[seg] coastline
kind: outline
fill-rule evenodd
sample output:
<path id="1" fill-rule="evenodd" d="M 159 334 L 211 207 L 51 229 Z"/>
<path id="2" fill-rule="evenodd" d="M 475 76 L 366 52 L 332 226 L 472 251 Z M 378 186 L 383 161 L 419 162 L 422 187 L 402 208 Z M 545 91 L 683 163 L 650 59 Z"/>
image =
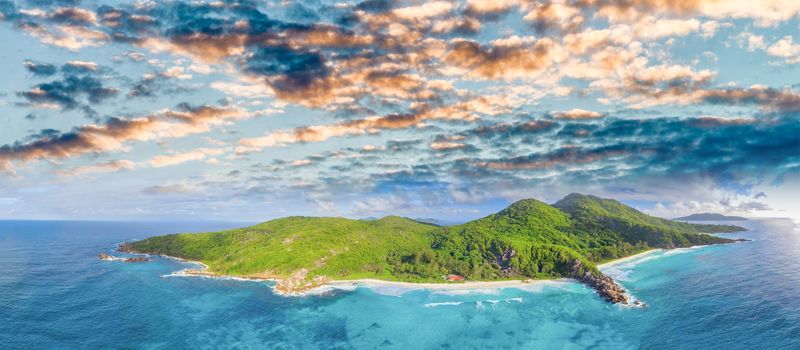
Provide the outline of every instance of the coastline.
<path id="1" fill-rule="evenodd" d="M 639 258 L 647 256 L 660 251 L 666 250 L 662 248 L 656 248 L 648 250 L 633 255 L 613 260 L 601 264 L 595 265 L 599 269 L 616 265 L 620 264 Z"/>
<path id="2" fill-rule="evenodd" d="M 462 291 L 488 289 L 521 288 L 552 283 L 574 282 L 579 283 L 581 282 L 573 278 L 562 277 L 550 279 L 528 279 L 493 281 L 473 281 L 456 283 L 406 282 L 375 279 L 327 280 L 321 284 L 309 285 L 292 290 L 286 290 L 272 286 L 273 292 L 279 295 L 288 296 L 305 296 L 322 294 L 333 289 L 348 289 L 362 287 L 368 288 L 377 287 L 392 287 L 401 289 L 414 290 L 424 289 L 429 290 L 441 290 Z M 271 282 L 279 284 L 284 280 L 276 277 L 258 276 L 238 276 L 217 274 L 209 271 L 209 266 L 202 262 L 161 254 L 160 257 L 176 260 L 181 262 L 199 265 L 200 269 L 188 268 L 176 271 L 162 277 L 195 277 L 260 282 Z M 667 250 L 662 248 L 654 248 L 629 256 L 617 259 L 596 265 L 599 270 L 621 264 L 659 252 Z M 706 245 L 694 246 L 697 247 L 705 247 Z"/>
<path id="3" fill-rule="evenodd" d="M 420 283 L 396 281 L 390 281 L 374 279 L 338 280 L 329 281 L 326 285 L 334 287 L 395 287 L 407 289 L 449 290 L 466 290 L 525 287 L 533 285 L 560 282 L 575 281 L 574 279 L 568 278 L 556 278 L 552 279 L 534 279 L 514 280 L 492 281 L 474 281 L 459 283 Z"/>
<path id="4" fill-rule="evenodd" d="M 338 280 L 330 280 L 322 284 L 290 292 L 280 290 L 273 287 L 273 291 L 277 294 L 285 296 L 302 296 L 319 294 L 329 289 L 347 289 L 357 287 L 393 287 L 411 290 L 419 289 L 434 290 L 472 290 L 489 289 L 520 288 L 551 283 L 568 282 L 578 282 L 574 278 L 561 278 L 548 279 L 528 279 L 493 281 L 475 281 L 456 283 L 441 283 L 421 282 L 421 283 L 372 279 Z M 201 269 L 188 268 L 176 271 L 161 277 L 194 277 L 259 282 L 280 282 L 281 280 L 277 278 L 225 275 L 209 272 L 209 266 L 199 261 L 189 260 L 162 254 L 158 254 L 160 257 L 201 266 Z"/>
<path id="5" fill-rule="evenodd" d="M 199 265 L 202 267 L 202 270 L 193 270 L 196 271 L 204 271 L 208 273 L 210 275 L 214 275 L 211 273 L 206 271 L 210 270 L 209 266 L 202 262 L 193 260 L 189 260 L 177 257 L 175 257 L 163 254 L 159 254 L 160 257 L 168 259 L 171 259 L 187 263 Z M 185 270 L 178 271 L 178 272 L 190 270 L 191 271 L 193 269 L 183 269 Z"/>

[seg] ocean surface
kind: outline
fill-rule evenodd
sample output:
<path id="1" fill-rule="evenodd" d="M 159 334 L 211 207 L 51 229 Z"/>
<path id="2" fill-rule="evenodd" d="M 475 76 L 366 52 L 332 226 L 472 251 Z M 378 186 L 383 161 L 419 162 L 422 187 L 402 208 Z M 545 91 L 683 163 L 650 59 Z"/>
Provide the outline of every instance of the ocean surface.
<path id="1" fill-rule="evenodd" d="M 0 222 L 0 349 L 222 349 L 351 349 L 800 349 L 800 229 L 790 220 L 769 219 L 744 222 L 752 231 L 725 236 L 750 238 L 753 242 L 659 252 L 604 268 L 605 272 L 617 278 L 634 296 L 650 305 L 646 310 L 621 307 L 604 302 L 588 288 L 572 282 L 550 282 L 519 289 L 495 289 L 466 292 L 410 291 L 391 287 L 332 291 L 319 296 L 285 297 L 274 295 L 268 283 L 188 277 L 163 277 L 191 265 L 171 259 L 156 258 L 150 263 L 130 264 L 97 260 L 97 253 L 111 253 L 119 242 L 160 234 L 222 229 L 240 225 L 228 223 Z"/>

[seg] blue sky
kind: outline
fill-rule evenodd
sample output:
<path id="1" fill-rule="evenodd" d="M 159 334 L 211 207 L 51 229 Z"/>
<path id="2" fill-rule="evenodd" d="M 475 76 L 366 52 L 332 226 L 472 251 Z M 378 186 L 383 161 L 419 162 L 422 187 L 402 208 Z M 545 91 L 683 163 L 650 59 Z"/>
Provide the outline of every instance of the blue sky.
<path id="1" fill-rule="evenodd" d="M 128 2 L 123 1 L 0 1 L 0 74 L 0 219 L 115 219 L 262 220 L 291 214 L 362 217 L 392 214 L 459 221 L 492 213 L 516 200 L 534 197 L 550 203 L 573 191 L 616 198 L 652 214 L 667 217 L 710 211 L 742 215 L 800 217 L 800 18 L 798 1 L 567 1 L 267 1 Z"/>

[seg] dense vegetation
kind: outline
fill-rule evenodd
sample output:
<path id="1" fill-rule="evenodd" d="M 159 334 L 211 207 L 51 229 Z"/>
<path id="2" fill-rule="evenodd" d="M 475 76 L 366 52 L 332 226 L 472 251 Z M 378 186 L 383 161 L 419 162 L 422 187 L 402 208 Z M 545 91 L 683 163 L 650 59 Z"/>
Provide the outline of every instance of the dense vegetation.
<path id="1" fill-rule="evenodd" d="M 166 255 L 205 262 L 215 273 L 246 276 L 257 275 L 278 277 L 287 276 L 298 269 L 306 268 L 317 275 L 334 276 L 338 278 L 357 278 L 368 277 L 392 279 L 389 257 L 398 252 L 416 252 L 430 246 L 429 233 L 435 226 L 430 225 L 395 216 L 374 220 L 354 220 L 342 218 L 288 217 L 270 221 L 246 228 L 217 232 L 190 234 L 177 234 L 153 237 L 129 244 L 131 250 Z"/>
<path id="2" fill-rule="evenodd" d="M 319 276 L 336 279 L 375 278 L 390 280 L 421 281 L 441 281 L 443 276 L 450 274 L 460 275 L 473 280 L 488 280 L 572 276 L 576 260 L 581 262 L 579 272 L 590 271 L 596 273 L 595 263 L 630 255 L 655 247 L 668 248 L 731 242 L 702 232 L 730 232 L 744 229 L 735 226 L 687 224 L 648 216 L 617 201 L 576 194 L 571 194 L 552 206 L 533 199 L 519 201 L 498 213 L 458 226 L 437 226 L 395 216 L 371 220 L 354 220 L 341 218 L 291 217 L 274 220 L 247 228 L 211 233 L 169 235 L 150 238 L 127 245 L 126 250 L 168 255 L 205 262 L 213 273 L 234 275 L 284 278 L 303 269 L 308 269 L 307 280 Z"/>

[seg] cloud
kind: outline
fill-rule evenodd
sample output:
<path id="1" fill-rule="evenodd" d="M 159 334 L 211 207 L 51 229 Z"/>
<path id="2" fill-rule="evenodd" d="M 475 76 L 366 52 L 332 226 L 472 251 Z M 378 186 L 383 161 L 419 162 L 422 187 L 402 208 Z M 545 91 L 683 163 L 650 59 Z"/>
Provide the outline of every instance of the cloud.
<path id="1" fill-rule="evenodd" d="M 24 63 L 25 68 L 35 76 L 42 77 L 46 77 L 51 76 L 57 73 L 59 68 L 54 65 L 43 63 L 36 63 L 30 60 L 26 60 Z"/>
<path id="2" fill-rule="evenodd" d="M 26 162 L 44 159 L 50 160 L 68 158 L 88 154 L 122 150 L 128 142 L 154 141 L 185 136 L 208 131 L 211 127 L 233 120 L 245 118 L 250 115 L 239 109 L 224 107 L 203 106 L 197 107 L 182 105 L 176 110 L 164 110 L 154 114 L 130 119 L 112 118 L 103 124 L 88 124 L 64 133 L 54 133 L 38 137 L 29 142 L 0 146 L 0 165 L 8 170 L 13 162 Z"/>
<path id="3" fill-rule="evenodd" d="M 576 108 L 568 111 L 562 112 L 555 112 L 554 114 L 556 118 L 563 119 L 570 119 L 574 120 L 587 119 L 595 119 L 604 117 L 604 113 L 603 113 Z"/>
<path id="4" fill-rule="evenodd" d="M 74 61 L 69 61 L 62 67 L 62 71 L 73 73 L 84 72 L 93 72 L 98 70 L 99 66 L 96 62 L 86 61 L 72 60 Z"/>
<path id="5" fill-rule="evenodd" d="M 350 209 L 351 215 L 361 216 L 383 214 L 394 215 L 415 212 L 422 206 L 420 198 L 412 198 L 411 195 L 399 193 L 388 194 L 370 197 L 360 200 L 354 202 Z"/>
<path id="6" fill-rule="evenodd" d="M 484 19 L 496 19 L 503 15 L 507 14 L 509 12 L 516 6 L 518 6 L 518 0 L 468 0 L 466 6 L 464 13 L 469 16 L 473 16 Z"/>
<path id="7" fill-rule="evenodd" d="M 397 18 L 403 20 L 416 21 L 444 15 L 450 12 L 453 8 L 453 3 L 446 1 L 434 1 L 425 4 L 395 9 L 392 12 Z"/>
<path id="8" fill-rule="evenodd" d="M 217 148 L 197 148 L 190 151 L 177 153 L 166 155 L 161 155 L 155 156 L 146 163 L 150 166 L 157 168 L 162 167 L 171 166 L 188 162 L 207 159 L 208 157 L 222 154 L 225 150 Z"/>
<path id="9" fill-rule="evenodd" d="M 256 98 L 270 98 L 275 95 L 264 84 L 246 84 L 227 82 L 217 81 L 210 84 L 211 88 L 218 90 L 228 95 L 253 99 Z"/>
<path id="10" fill-rule="evenodd" d="M 530 37 L 525 38 L 513 36 L 509 38 L 495 41 L 489 46 L 482 45 L 474 41 L 462 39 L 457 39 L 450 43 L 445 58 L 446 62 L 461 69 L 467 74 L 479 78 L 486 78 L 490 79 L 497 78 L 511 80 L 525 77 L 541 71 L 550 65 L 549 51 L 555 44 L 549 39 L 537 39 Z"/>
<path id="11" fill-rule="evenodd" d="M 18 96 L 28 101 L 20 105 L 38 108 L 58 109 L 67 111 L 77 109 L 83 110 L 90 117 L 97 117 L 96 113 L 92 106 L 97 105 L 118 95 L 119 90 L 114 87 L 110 87 L 105 84 L 109 77 L 114 77 L 116 74 L 108 68 L 100 67 L 96 62 L 72 60 L 60 66 L 27 60 L 23 63 L 26 69 L 38 77 L 49 77 L 60 73 L 60 78 L 46 83 L 36 84 L 28 90 L 17 92 Z"/>
<path id="12" fill-rule="evenodd" d="M 586 2 L 587 7 L 596 7 L 599 15 L 607 17 L 614 21 L 624 21 L 637 18 L 643 13 L 648 13 L 656 15 L 703 16 L 719 19 L 725 18 L 740 19 L 750 19 L 755 21 L 757 25 L 765 27 L 789 20 L 800 14 L 800 4 L 791 0 L 766 0 L 762 1 L 732 0 L 728 1 L 706 0 L 672 1 L 649 0 L 619 1 L 614 0 L 610 1 Z"/>
<path id="13" fill-rule="evenodd" d="M 31 22 L 26 22 L 18 25 L 19 29 L 24 31 L 37 38 L 44 43 L 53 45 L 68 49 L 72 51 L 76 51 L 85 47 L 95 47 L 104 45 L 111 38 L 103 32 L 81 26 L 71 25 L 56 25 L 51 28 L 48 28 L 39 24 Z"/>
<path id="14" fill-rule="evenodd" d="M 333 93 L 339 83 L 334 76 L 332 68 L 328 65 L 325 57 L 317 52 L 309 51 L 305 52 L 292 49 L 287 46 L 277 46 L 279 47 L 260 48 L 253 53 L 243 65 L 243 69 L 245 73 L 264 78 L 278 97 L 294 102 L 311 106 L 320 106 L 333 99 Z"/>
<path id="15" fill-rule="evenodd" d="M 58 172 L 64 175 L 75 176 L 80 176 L 95 173 L 102 173 L 115 172 L 123 170 L 130 170 L 136 168 L 136 163 L 128 160 L 113 160 L 109 161 L 90 165 L 79 166 L 65 170 L 59 171 Z"/>
<path id="16" fill-rule="evenodd" d="M 745 48 L 750 52 L 762 50 L 768 55 L 774 57 L 783 58 L 785 63 L 790 64 L 800 63 L 800 44 L 795 44 L 791 35 L 787 35 L 772 44 L 768 45 L 764 36 L 758 35 L 748 32 L 744 32 L 736 36 L 740 47 Z"/>
<path id="17" fill-rule="evenodd" d="M 78 25 L 96 24 L 97 20 L 96 14 L 94 12 L 80 8 L 60 7 L 55 9 L 47 15 L 47 18 L 56 23 L 66 23 Z"/>
<path id="18" fill-rule="evenodd" d="M 747 28 L 743 34 L 732 36 L 723 54 L 757 52 L 783 71 L 798 58 L 795 38 L 754 27 L 779 24 L 798 17 L 797 1 L 663 1 L 659 0 L 533 1 L 528 0 L 404 2 L 372 0 L 355 4 L 344 2 L 265 3 L 244 1 L 113 4 L 79 7 L 74 3 L 0 4 L 3 24 L 33 36 L 43 43 L 73 51 L 74 60 L 58 65 L 39 62 L 40 56 L 24 62 L 31 88 L 18 93 L 19 107 L 79 110 L 101 102 L 106 109 L 137 110 L 160 102 L 162 97 L 196 88 L 199 98 L 226 95 L 219 107 L 181 107 L 132 117 L 121 114 L 63 131 L 45 130 L 0 147 L 0 167 L 7 171 L 24 162 L 46 160 L 56 169 L 69 158 L 135 150 L 139 142 L 153 143 L 203 132 L 242 119 L 286 108 L 288 116 L 303 115 L 296 129 L 245 123 L 225 131 L 225 145 L 194 146 L 140 159 L 106 161 L 57 171 L 88 174 L 175 165 L 191 161 L 215 161 L 232 150 L 239 154 L 301 143 L 324 142 L 328 144 L 297 148 L 319 153 L 293 155 L 271 162 L 281 151 L 251 156 L 265 163 L 248 168 L 249 156 L 229 159 L 240 175 L 214 187 L 233 189 L 229 195 L 264 199 L 266 193 L 326 193 L 307 197 L 307 205 L 338 209 L 335 197 L 360 198 L 367 208 L 384 204 L 357 197 L 401 189 L 420 194 L 396 199 L 418 205 L 465 203 L 535 194 L 548 195 L 565 188 L 658 197 L 642 189 L 667 187 L 681 193 L 681 182 L 697 182 L 726 191 L 745 191 L 757 182 L 775 180 L 796 170 L 797 126 L 790 122 L 800 109 L 796 87 L 750 85 L 751 81 L 728 82 L 727 67 L 691 54 L 698 41 L 730 34 L 722 28 Z M 131 79 L 86 58 L 107 52 L 127 72 L 137 72 Z M 362 147 L 352 139 L 341 150 L 335 139 L 379 134 L 385 139 Z M 145 193 L 182 192 L 180 185 L 159 184 Z M 215 184 L 218 166 L 193 174 Z M 756 209 L 753 198 L 730 202 Z"/>
<path id="19" fill-rule="evenodd" d="M 403 129 L 418 126 L 423 122 L 429 120 L 473 121 L 478 117 L 468 110 L 469 104 L 459 104 L 459 105 L 435 108 L 414 113 L 404 114 L 395 114 L 372 117 L 328 125 L 305 126 L 291 130 L 282 130 L 271 132 L 261 137 L 240 139 L 236 152 L 240 154 L 248 153 L 260 150 L 264 148 L 283 146 L 289 144 L 298 143 L 321 142 L 331 138 L 352 135 L 376 134 L 382 130 Z"/>
<path id="20" fill-rule="evenodd" d="M 142 193 L 153 195 L 174 194 L 187 194 L 197 192 L 199 191 L 196 187 L 185 184 L 171 184 L 169 185 L 156 185 L 148 187 L 142 190 Z"/>
<path id="21" fill-rule="evenodd" d="M 541 33 L 553 28 L 568 32 L 574 31 L 582 25 L 585 19 L 581 13 L 581 9 L 577 6 L 573 6 L 563 1 L 541 2 L 525 1 L 522 7 L 524 15 L 523 19 L 531 24 L 537 31 Z"/>
<path id="22" fill-rule="evenodd" d="M 35 107 L 45 107 L 56 106 L 61 109 L 66 110 L 72 110 L 82 106 L 89 107 L 78 100 L 84 96 L 89 104 L 97 104 L 101 103 L 105 100 L 115 97 L 118 93 L 118 89 L 104 86 L 102 81 L 94 77 L 88 76 L 83 76 L 67 75 L 61 80 L 57 80 L 47 83 L 38 84 L 27 91 L 18 92 L 17 95 L 28 101 L 28 105 Z"/>
<path id="23" fill-rule="evenodd" d="M 146 73 L 137 81 L 133 83 L 127 95 L 128 98 L 155 97 L 166 95 L 174 95 L 189 91 L 193 88 L 178 84 L 172 83 L 173 79 L 184 80 L 191 79 L 192 75 L 184 73 L 184 70 L 180 67 L 172 67 L 172 68 L 159 72 Z"/>
<path id="24" fill-rule="evenodd" d="M 431 148 L 438 151 L 442 151 L 458 149 L 462 149 L 468 147 L 468 145 L 463 143 L 449 142 L 434 142 L 430 144 Z"/>
<path id="25" fill-rule="evenodd" d="M 226 152 L 221 148 L 198 148 L 184 152 L 173 152 L 169 154 L 154 156 L 147 160 L 138 162 L 127 160 L 115 160 L 94 164 L 77 166 L 63 170 L 56 171 L 63 175 L 78 176 L 96 173 L 104 173 L 135 169 L 150 168 L 159 168 L 177 165 L 193 161 L 206 160 L 207 163 L 212 163 L 217 158 L 209 158 Z"/>
<path id="26" fill-rule="evenodd" d="M 534 120 L 514 123 L 507 123 L 503 122 L 480 126 L 470 130 L 461 133 L 460 136 L 474 136 L 482 139 L 487 138 L 505 138 L 516 137 L 522 135 L 530 135 L 552 130 L 558 127 L 557 123 L 547 120 Z"/>
<path id="27" fill-rule="evenodd" d="M 658 39 L 667 37 L 684 36 L 690 33 L 699 31 L 701 28 L 701 22 L 696 19 L 671 19 L 657 18 L 653 16 L 647 16 L 637 21 L 633 26 L 634 32 L 636 32 L 638 37 L 648 40 Z"/>
<path id="28" fill-rule="evenodd" d="M 800 63 L 800 43 L 796 44 L 793 43 L 793 37 L 790 35 L 788 35 L 769 46 L 766 50 L 767 53 L 772 56 L 783 58 L 785 59 L 787 63 L 792 64 Z"/>
<path id="29" fill-rule="evenodd" d="M 604 160 L 609 158 L 625 156 L 628 151 L 617 146 L 610 146 L 593 149 L 564 148 L 549 154 L 535 154 L 507 159 L 484 161 L 473 163 L 478 167 L 484 167 L 497 170 L 510 171 L 519 170 L 548 169 L 558 167 L 565 167 Z"/>
<path id="30" fill-rule="evenodd" d="M 758 85 L 747 88 L 728 88 L 720 89 L 700 90 L 690 95 L 699 100 L 706 103 L 730 105 L 754 105 L 767 110 L 782 112 L 795 112 L 800 111 L 800 92 L 790 89 L 778 89 Z"/>
<path id="31" fill-rule="evenodd" d="M 753 52 L 757 50 L 766 48 L 765 39 L 763 36 L 757 35 L 747 32 L 742 32 L 737 38 L 741 40 L 739 46 L 746 47 L 748 51 Z"/>
<path id="32" fill-rule="evenodd" d="M 795 135 L 800 131 L 790 116 L 774 116 L 770 119 L 724 117 L 625 119 L 609 116 L 589 123 L 577 124 L 567 119 L 541 120 L 552 125 L 537 132 L 524 133 L 520 125 L 486 121 L 484 125 L 467 132 L 438 137 L 426 147 L 398 148 L 388 144 L 384 151 L 370 153 L 375 158 L 357 167 L 331 166 L 328 171 L 334 170 L 357 182 L 359 174 L 367 174 L 362 186 L 348 189 L 368 194 L 402 189 L 411 193 L 425 192 L 463 201 L 462 191 L 443 191 L 449 187 L 462 188 L 477 187 L 488 193 L 511 200 L 532 196 L 562 196 L 564 191 L 592 192 L 626 198 L 675 199 L 675 193 L 685 193 L 688 198 L 700 198 L 704 188 L 718 188 L 720 192 L 743 191 L 762 181 L 770 181 L 779 174 L 789 172 L 800 156 L 796 151 L 800 144 Z M 438 158 L 432 143 L 442 143 L 442 148 L 459 147 L 466 140 L 492 152 L 450 158 Z M 584 129 L 584 142 L 563 131 L 572 126 Z M 340 189 L 322 186 L 327 191 L 338 194 Z M 325 168 L 320 166 L 315 172 L 326 173 Z M 418 160 L 408 164 L 409 156 Z M 758 205 L 747 205 L 750 211 Z M 745 200 L 735 202 L 736 207 Z"/>
<path id="33" fill-rule="evenodd" d="M 296 160 L 291 162 L 290 165 L 293 167 L 298 167 L 307 166 L 312 164 L 312 161 L 308 159 L 303 159 L 299 160 Z"/>
<path id="34" fill-rule="evenodd" d="M 748 18 L 767 23 L 791 18 L 799 9 L 790 2 L 775 0 L 755 6 L 747 2 L 686 1 L 678 3 L 667 3 L 660 1 L 540 2 L 504 1 L 437 2 L 400 7 L 388 2 L 374 1 L 351 6 L 343 4 L 332 8 L 303 6 L 300 23 L 268 15 L 250 3 L 219 3 L 214 6 L 169 2 L 162 5 L 162 11 L 155 11 L 151 5 L 129 6 L 101 6 L 92 16 L 87 9 L 72 8 L 27 15 L 11 9 L 6 16 L 14 15 L 18 26 L 28 25 L 30 30 L 52 32 L 66 26 L 85 32 L 97 31 L 97 38 L 192 58 L 198 67 L 221 63 L 229 64 L 247 78 L 247 84 L 261 84 L 277 98 L 288 102 L 339 113 L 373 114 L 386 106 L 401 107 L 387 113 L 403 113 L 400 109 L 410 104 L 453 103 L 459 98 L 453 89 L 437 89 L 436 75 L 484 80 L 525 80 L 542 84 L 542 94 L 548 94 L 553 84 L 565 77 L 590 80 L 597 91 L 614 84 L 625 102 L 636 108 L 668 103 L 680 103 L 681 95 L 658 90 L 645 97 L 626 98 L 619 72 L 628 72 L 636 78 L 668 64 L 649 67 L 641 42 L 686 35 L 695 32 L 710 38 L 722 24 L 715 19 L 703 21 L 691 17 L 701 13 L 714 18 Z M 492 40 L 440 39 L 438 34 L 479 32 L 484 21 L 497 20 L 501 15 L 513 13 L 515 8 L 521 9 L 519 15 L 545 29 L 556 26 L 564 32 L 540 37 L 509 35 Z M 128 96 L 154 96 L 161 88 L 157 79 L 141 79 Z M 583 28 L 584 17 L 593 12 L 612 21 L 606 29 Z M 161 74 L 185 79 L 191 76 L 184 67 L 173 67 Z M 774 52 L 786 55 L 792 51 L 777 45 Z M 186 14 L 176 18 L 165 14 L 174 12 Z M 464 14 L 460 19 L 449 16 L 459 11 Z M 662 80 L 663 85 L 673 84 L 670 80 Z M 333 11 L 328 17 L 323 8 Z M 296 12 L 296 6 L 286 9 Z"/>

